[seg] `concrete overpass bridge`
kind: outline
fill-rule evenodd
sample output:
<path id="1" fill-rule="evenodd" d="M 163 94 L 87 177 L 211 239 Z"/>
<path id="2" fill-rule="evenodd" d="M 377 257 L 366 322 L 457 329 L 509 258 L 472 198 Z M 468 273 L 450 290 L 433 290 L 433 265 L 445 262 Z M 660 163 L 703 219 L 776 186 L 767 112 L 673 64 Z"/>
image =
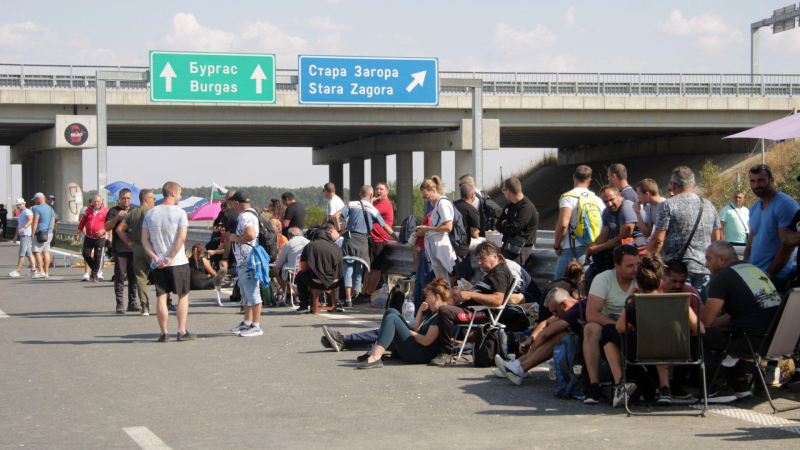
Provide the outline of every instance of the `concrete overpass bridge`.
<path id="1" fill-rule="evenodd" d="M 721 141 L 720 137 L 785 116 L 800 105 L 800 75 L 487 73 L 471 72 L 439 72 L 442 79 L 463 78 L 483 80 L 483 148 L 558 148 L 560 164 L 657 155 L 747 153 L 754 144 L 743 140 Z M 443 86 L 438 107 L 336 106 L 299 105 L 297 99 L 297 73 L 293 70 L 278 70 L 278 100 L 274 105 L 150 103 L 147 82 L 112 82 L 108 94 L 108 144 L 116 146 L 204 146 L 313 147 L 313 163 L 329 165 L 329 180 L 344 187 L 343 164 L 350 164 L 349 186 L 352 194 L 364 183 L 386 180 L 386 155 L 397 155 L 398 216 L 411 214 L 412 152 L 425 151 L 425 176 L 441 173 L 441 151 L 456 151 L 456 173 L 470 173 L 472 160 L 471 99 L 466 88 Z M 146 71 L 143 67 L 116 67 L 0 65 L 0 145 L 11 146 L 10 163 L 22 164 L 23 193 L 27 198 L 37 191 L 53 192 L 65 202 L 56 206 L 61 217 L 68 217 L 75 205 L 69 205 L 68 183 L 81 183 L 80 148 L 91 147 L 96 100 L 94 75 L 97 70 Z M 84 121 L 90 138 L 79 145 L 64 142 L 66 127 Z M 364 161 L 370 160 L 372 180 L 364 180 Z"/>

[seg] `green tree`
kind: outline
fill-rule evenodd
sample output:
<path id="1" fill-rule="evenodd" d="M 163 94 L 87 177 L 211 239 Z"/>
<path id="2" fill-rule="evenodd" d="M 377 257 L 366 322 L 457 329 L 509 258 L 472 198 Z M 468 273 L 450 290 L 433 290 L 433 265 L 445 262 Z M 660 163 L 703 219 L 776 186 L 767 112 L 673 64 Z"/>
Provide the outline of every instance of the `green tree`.
<path id="1" fill-rule="evenodd" d="M 776 172 L 782 173 L 782 177 L 776 181 L 776 187 L 780 190 L 796 200 L 800 199 L 800 183 L 795 179 L 800 173 L 800 154 L 795 153 L 788 162 L 778 167 Z"/>
<path id="2" fill-rule="evenodd" d="M 323 221 L 327 215 L 325 209 L 321 208 L 317 206 L 311 206 L 306 209 L 306 214 L 304 227 L 307 228 L 314 225 L 320 225 Z"/>

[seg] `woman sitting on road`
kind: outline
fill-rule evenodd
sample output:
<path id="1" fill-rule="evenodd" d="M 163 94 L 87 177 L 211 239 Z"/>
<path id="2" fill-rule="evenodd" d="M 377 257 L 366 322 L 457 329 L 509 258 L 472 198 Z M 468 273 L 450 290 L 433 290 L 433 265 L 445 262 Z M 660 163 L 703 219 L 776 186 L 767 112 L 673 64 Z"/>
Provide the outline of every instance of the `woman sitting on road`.
<path id="1" fill-rule="evenodd" d="M 450 298 L 450 294 L 446 278 L 440 277 L 435 279 L 423 289 L 427 299 L 418 310 L 413 328 L 408 325 L 397 310 L 390 308 L 385 312 L 381 324 L 377 342 L 369 353 L 366 360 L 358 364 L 357 368 L 362 369 L 378 368 L 383 367 L 382 356 L 389 346 L 400 355 L 403 360 L 411 364 L 428 364 L 439 352 L 439 338 L 438 313 L 439 307 L 446 304 Z"/>
<path id="2" fill-rule="evenodd" d="M 212 289 L 221 283 L 221 277 L 218 276 L 207 259 L 203 257 L 203 246 L 199 243 L 195 243 L 192 247 L 192 254 L 189 260 L 190 270 L 190 290 L 201 290 Z"/>

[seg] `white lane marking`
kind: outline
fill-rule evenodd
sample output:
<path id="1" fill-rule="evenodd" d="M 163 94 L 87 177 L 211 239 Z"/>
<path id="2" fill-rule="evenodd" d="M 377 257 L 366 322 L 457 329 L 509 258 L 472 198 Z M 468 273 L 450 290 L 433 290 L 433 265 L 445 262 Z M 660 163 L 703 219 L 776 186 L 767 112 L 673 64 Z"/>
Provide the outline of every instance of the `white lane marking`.
<path id="1" fill-rule="evenodd" d="M 173 450 L 146 427 L 142 426 L 134 427 L 122 428 L 143 450 Z"/>
<path id="2" fill-rule="evenodd" d="M 730 406 L 724 405 L 710 405 L 708 407 L 708 411 L 714 413 L 738 419 L 767 427 L 772 427 L 800 435 L 800 425 L 795 421 L 787 420 L 772 414 L 764 414 Z M 691 407 L 698 409 L 703 408 L 697 405 Z"/>
<path id="3" fill-rule="evenodd" d="M 8 318 L 10 317 L 1 310 L 0 311 L 0 319 L 4 318 Z"/>

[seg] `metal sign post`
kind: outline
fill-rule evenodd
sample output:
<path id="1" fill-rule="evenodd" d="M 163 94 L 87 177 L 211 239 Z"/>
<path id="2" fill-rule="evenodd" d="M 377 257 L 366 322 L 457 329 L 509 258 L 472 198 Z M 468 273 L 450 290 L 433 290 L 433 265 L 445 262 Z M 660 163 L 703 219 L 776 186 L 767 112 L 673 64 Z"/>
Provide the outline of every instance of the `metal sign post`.
<path id="1" fill-rule="evenodd" d="M 96 71 L 96 95 L 97 103 L 96 107 L 97 117 L 97 192 L 102 197 L 104 204 L 106 201 L 106 190 L 102 188 L 107 184 L 107 120 L 106 97 L 106 81 L 147 81 L 149 78 L 149 71 L 139 72 L 103 71 Z"/>
<path id="2" fill-rule="evenodd" d="M 441 78 L 439 84 L 443 87 L 465 87 L 470 89 L 472 96 L 472 173 L 475 180 L 475 187 L 479 190 L 483 191 L 483 140 L 482 133 L 483 129 L 482 124 L 483 117 L 482 102 L 482 79 L 469 79 Z"/>

